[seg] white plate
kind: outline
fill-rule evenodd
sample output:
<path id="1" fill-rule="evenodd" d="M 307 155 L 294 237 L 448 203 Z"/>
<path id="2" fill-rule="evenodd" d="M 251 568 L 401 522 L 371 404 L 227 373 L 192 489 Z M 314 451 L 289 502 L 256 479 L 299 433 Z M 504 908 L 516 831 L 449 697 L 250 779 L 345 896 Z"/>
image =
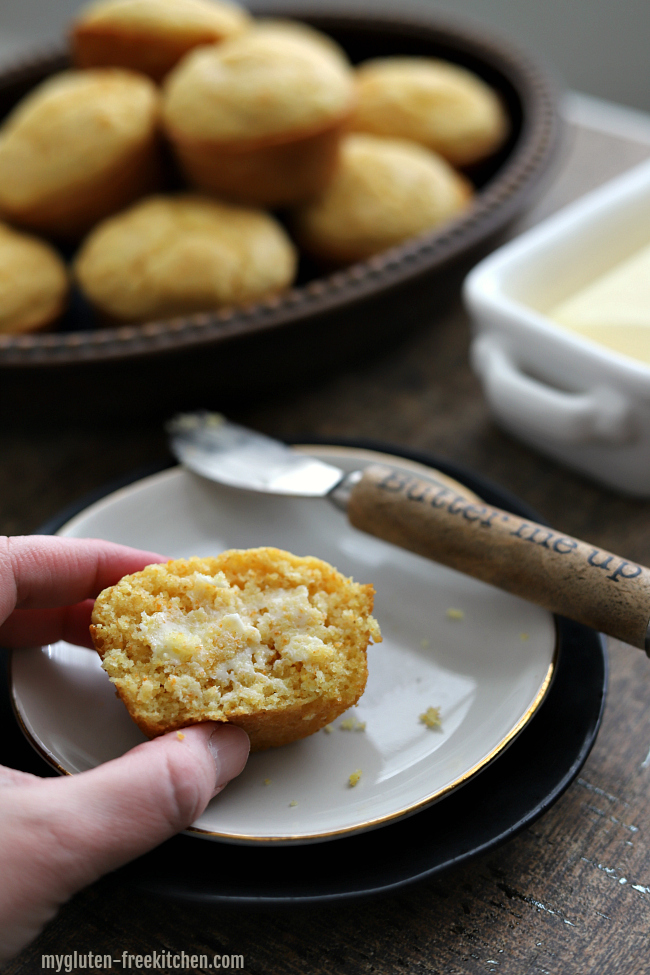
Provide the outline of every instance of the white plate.
<path id="1" fill-rule="evenodd" d="M 459 786 L 498 755 L 531 718 L 548 688 L 554 665 L 556 637 L 552 615 L 538 607 L 351 528 L 342 513 L 325 500 L 273 497 L 219 486 L 179 468 L 171 468 L 111 494 L 67 523 L 58 533 L 71 537 L 99 537 L 180 557 L 217 554 L 225 548 L 273 545 L 303 555 L 319 555 L 359 582 L 371 582 L 377 590 L 375 610 L 385 641 L 368 649 L 370 678 L 364 696 L 351 713 L 336 721 L 333 731 L 251 756 L 244 773 L 217 797 L 190 829 L 192 835 L 233 842 L 281 843 L 322 841 L 384 825 L 420 810 Z M 33 745 L 63 774 L 83 771 L 119 755 L 142 740 L 93 652 L 64 643 L 13 654 L 12 666 L 13 701 L 19 718 Z M 308 451 L 351 471 L 386 455 L 338 447 L 310 447 Z M 430 707 L 440 708 L 441 730 L 429 729 L 418 717 Z M 422 473 L 430 470 L 400 458 L 389 458 L 394 465 Z M 341 730 L 342 721 L 352 715 L 366 730 Z M 358 769 L 363 772 L 357 785 L 351 788 L 348 777 Z"/>

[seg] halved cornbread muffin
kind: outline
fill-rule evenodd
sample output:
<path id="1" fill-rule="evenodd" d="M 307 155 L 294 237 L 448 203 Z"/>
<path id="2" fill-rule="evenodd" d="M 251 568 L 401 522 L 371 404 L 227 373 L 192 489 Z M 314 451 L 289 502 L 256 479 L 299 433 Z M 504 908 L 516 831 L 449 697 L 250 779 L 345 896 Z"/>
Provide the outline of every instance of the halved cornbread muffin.
<path id="1" fill-rule="evenodd" d="M 299 557 L 274 548 L 226 551 L 216 558 L 193 558 L 152 565 L 102 592 L 95 603 L 91 633 L 103 664 L 134 721 L 150 737 L 204 721 L 230 722 L 240 726 L 249 734 L 253 751 L 284 744 L 317 732 L 359 700 L 367 680 L 366 650 L 369 642 L 382 640 L 372 613 L 374 589 L 354 582 L 325 562 L 313 557 Z"/>

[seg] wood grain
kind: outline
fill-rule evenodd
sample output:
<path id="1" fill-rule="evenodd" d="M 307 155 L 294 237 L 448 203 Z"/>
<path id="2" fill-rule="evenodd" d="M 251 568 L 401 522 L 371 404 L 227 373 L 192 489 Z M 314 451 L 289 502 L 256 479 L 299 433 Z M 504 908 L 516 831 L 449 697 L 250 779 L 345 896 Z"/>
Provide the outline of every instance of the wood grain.
<path id="1" fill-rule="evenodd" d="M 375 464 L 365 469 L 360 481 L 352 487 L 347 513 L 352 526 L 528 600 L 557 614 L 565 616 L 645 650 L 650 616 L 650 569 L 534 522 L 475 500 L 469 500 L 453 488 L 431 482 L 386 465 Z"/>

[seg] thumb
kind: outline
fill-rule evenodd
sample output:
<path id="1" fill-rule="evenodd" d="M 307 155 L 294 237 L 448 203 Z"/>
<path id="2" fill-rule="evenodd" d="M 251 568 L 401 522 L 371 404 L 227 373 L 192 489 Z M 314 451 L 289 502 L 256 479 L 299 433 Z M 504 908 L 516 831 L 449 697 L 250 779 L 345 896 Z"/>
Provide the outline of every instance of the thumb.
<path id="1" fill-rule="evenodd" d="M 62 903 L 78 890 L 108 872 L 151 849 L 190 824 L 201 814 L 211 798 L 242 771 L 248 757 L 249 743 L 247 735 L 237 726 L 206 723 L 169 734 L 138 746 L 121 757 L 87 772 L 63 779 L 43 779 L 38 786 L 12 790 L 22 809 L 22 825 L 39 839 L 32 851 L 32 864 L 22 863 L 23 875 L 29 871 L 51 903 Z"/>

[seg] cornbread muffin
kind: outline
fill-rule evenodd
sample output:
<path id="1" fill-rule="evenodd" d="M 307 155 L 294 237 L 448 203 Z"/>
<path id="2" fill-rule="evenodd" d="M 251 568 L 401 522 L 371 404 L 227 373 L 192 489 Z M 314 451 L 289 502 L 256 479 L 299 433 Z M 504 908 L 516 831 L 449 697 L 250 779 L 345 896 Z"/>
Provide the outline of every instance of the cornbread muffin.
<path id="1" fill-rule="evenodd" d="M 294 219 L 296 234 L 302 245 L 316 257 L 335 264 L 342 264 L 365 259 L 413 236 L 439 226 L 458 214 L 466 207 L 472 192 L 470 184 L 439 156 L 419 145 L 403 140 L 391 140 L 363 134 L 351 134 L 342 143 L 340 164 L 331 182 L 321 195 L 295 210 Z"/>
<path id="2" fill-rule="evenodd" d="M 335 167 L 340 136 L 354 104 L 354 75 L 339 49 L 310 29 L 266 23 L 217 46 L 199 48 L 187 55 L 164 82 L 163 123 L 187 178 L 199 188 L 243 202 L 271 207 L 304 200 L 324 188 Z"/>
<path id="3" fill-rule="evenodd" d="M 45 328 L 56 320 L 64 310 L 68 291 L 68 276 L 65 266 L 54 249 L 36 238 L 16 231 L 4 224 L 0 224 L 0 334 L 29 332 Z"/>
<path id="4" fill-rule="evenodd" d="M 228 0 L 99 0 L 84 8 L 72 26 L 71 39 L 74 61 L 79 68 L 115 66 L 133 69 L 148 75 L 156 81 L 160 81 L 188 51 L 197 46 L 219 42 L 246 30 L 251 22 L 250 16 L 241 6 Z"/>
<path id="5" fill-rule="evenodd" d="M 351 126 L 355 130 L 383 136 L 406 138 L 418 142 L 439 153 L 455 166 L 466 166 L 477 162 L 493 153 L 503 142 L 508 134 L 509 124 L 503 107 L 496 93 L 472 72 L 451 63 L 433 59 L 413 57 L 389 57 L 364 62 L 358 69 L 358 104 Z"/>
<path id="6" fill-rule="evenodd" d="M 261 211 L 235 206 L 198 196 L 187 194 L 174 197 L 156 196 L 145 199 L 128 210 L 101 223 L 84 242 L 74 263 L 74 273 L 81 290 L 99 310 L 115 320 L 136 321 L 209 310 L 228 305 L 252 302 L 281 291 L 293 281 L 297 262 L 295 249 L 282 227 L 272 216 Z"/>
<path id="7" fill-rule="evenodd" d="M 258 34 L 269 33 L 279 34 L 283 36 L 293 36 L 304 39 L 309 43 L 321 45 L 328 54 L 337 57 L 348 71 L 351 67 L 349 59 L 344 49 L 330 36 L 312 27 L 303 21 L 286 18 L 255 18 L 255 29 Z"/>
<path id="8" fill-rule="evenodd" d="M 70 71 L 53 76 L 34 90 L 17 106 L 0 127 L 0 213 L 12 222 L 60 238 L 78 238 L 100 219 L 128 204 L 151 187 L 157 176 L 156 135 L 160 99 L 154 84 L 146 77 L 117 68 L 91 71 Z"/>
<path id="9" fill-rule="evenodd" d="M 229 722 L 240 726 L 249 734 L 253 751 L 284 744 L 317 732 L 355 703 L 364 691 L 367 677 L 366 649 L 370 640 L 381 640 L 378 625 L 371 615 L 374 589 L 369 585 L 358 585 L 318 558 L 302 558 L 274 548 L 226 551 L 216 558 L 194 558 L 150 566 L 99 594 L 93 613 L 91 633 L 104 667 L 135 723 L 150 737 L 203 721 Z"/>

